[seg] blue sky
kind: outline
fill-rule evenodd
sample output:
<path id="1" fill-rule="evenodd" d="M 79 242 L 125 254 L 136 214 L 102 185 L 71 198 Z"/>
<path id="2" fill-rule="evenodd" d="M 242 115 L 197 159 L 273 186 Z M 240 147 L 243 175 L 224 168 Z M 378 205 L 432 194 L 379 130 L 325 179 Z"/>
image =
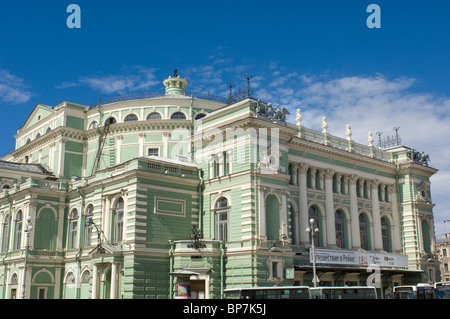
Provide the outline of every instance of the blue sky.
<path id="1" fill-rule="evenodd" d="M 0 106 L 6 119 L 0 128 L 3 138 L 0 142 L 0 151 L 4 156 L 14 148 L 14 136 L 37 103 L 53 106 L 63 101 L 91 104 L 99 99 L 141 90 L 155 92 L 162 90 L 162 81 L 177 68 L 181 76 L 189 79 L 189 92 L 206 92 L 226 96 L 228 90 L 226 83 L 233 80 L 237 86 L 246 84 L 243 74 L 253 74 L 252 84 L 256 97 L 288 108 L 292 114 L 301 107 L 305 126 L 320 129 L 322 116 L 327 116 L 330 134 L 345 137 L 345 124 L 350 124 L 356 141 L 366 144 L 368 131 L 383 131 L 385 136 L 393 134 L 392 127 L 399 126 L 404 145 L 425 151 L 431 158 L 431 165 L 441 170 L 431 179 L 437 237 L 450 230 L 442 221 L 450 219 L 450 152 L 445 144 L 450 135 L 449 117 L 450 113 L 450 3 L 446 1 L 366 1 L 362 0 L 322 1 L 245 1 L 202 1 L 146 1 L 140 0 L 118 1 L 70 0 L 17 1 L 5 0 L 0 2 Z M 366 26 L 367 6 L 373 3 L 381 8 L 381 29 L 371 29 Z M 81 29 L 69 29 L 66 24 L 68 5 L 74 3 L 81 7 Z"/>

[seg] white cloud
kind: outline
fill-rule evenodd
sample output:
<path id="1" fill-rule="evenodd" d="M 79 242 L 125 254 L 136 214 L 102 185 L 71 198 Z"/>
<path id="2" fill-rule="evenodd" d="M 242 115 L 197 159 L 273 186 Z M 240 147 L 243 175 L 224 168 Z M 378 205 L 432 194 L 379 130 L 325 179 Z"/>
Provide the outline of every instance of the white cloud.
<path id="1" fill-rule="evenodd" d="M 9 70 L 0 69 L 0 100 L 9 103 L 16 104 L 25 103 L 29 101 L 32 95 L 32 94 L 28 89 L 28 85 L 26 85 L 22 79 L 10 73 Z"/>
<path id="2" fill-rule="evenodd" d="M 146 68 L 138 66 L 135 66 L 130 68 L 134 72 L 129 75 L 115 75 L 93 76 L 88 76 L 82 77 L 76 82 L 65 82 L 56 88 L 63 89 L 82 85 L 86 85 L 92 89 L 101 93 L 111 94 L 124 93 L 129 91 L 146 90 L 155 85 L 161 83 L 156 79 L 155 72 L 157 70 L 150 68 Z"/>

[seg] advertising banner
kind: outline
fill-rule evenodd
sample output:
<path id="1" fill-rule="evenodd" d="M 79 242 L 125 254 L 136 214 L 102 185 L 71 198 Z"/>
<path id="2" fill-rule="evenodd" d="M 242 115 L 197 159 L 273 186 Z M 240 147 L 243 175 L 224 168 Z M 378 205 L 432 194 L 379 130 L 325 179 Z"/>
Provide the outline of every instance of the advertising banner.
<path id="1" fill-rule="evenodd" d="M 372 265 L 377 265 L 381 267 L 385 267 L 408 268 L 408 256 L 404 255 L 396 254 L 372 252 L 365 252 L 346 250 L 332 250 L 316 248 L 315 250 L 316 264 L 330 264 L 367 266 Z M 310 261 L 313 262 L 312 250 L 310 250 Z"/>

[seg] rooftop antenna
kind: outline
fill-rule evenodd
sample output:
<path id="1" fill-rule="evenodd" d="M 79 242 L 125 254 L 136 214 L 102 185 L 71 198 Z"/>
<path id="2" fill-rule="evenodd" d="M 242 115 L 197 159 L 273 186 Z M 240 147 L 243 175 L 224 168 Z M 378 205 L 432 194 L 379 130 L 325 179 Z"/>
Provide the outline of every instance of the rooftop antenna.
<path id="1" fill-rule="evenodd" d="M 393 129 L 395 132 L 395 140 L 397 145 L 399 145 L 403 142 L 402 141 L 398 133 L 398 132 L 400 128 L 401 127 L 394 127 Z"/>
<path id="2" fill-rule="evenodd" d="M 229 103 L 231 103 L 232 97 L 232 89 L 235 85 L 235 83 L 233 82 L 227 82 L 227 86 L 228 86 L 230 90 L 228 100 Z"/>
<path id="3" fill-rule="evenodd" d="M 248 96 L 252 95 L 250 94 L 251 90 L 250 83 L 250 79 L 254 78 L 253 77 L 253 75 L 251 74 L 244 74 L 244 77 L 247 81 L 247 90 Z"/>
<path id="4" fill-rule="evenodd" d="M 376 134 L 378 137 L 378 148 L 381 148 L 382 141 L 381 140 L 381 136 L 383 132 L 376 132 Z"/>

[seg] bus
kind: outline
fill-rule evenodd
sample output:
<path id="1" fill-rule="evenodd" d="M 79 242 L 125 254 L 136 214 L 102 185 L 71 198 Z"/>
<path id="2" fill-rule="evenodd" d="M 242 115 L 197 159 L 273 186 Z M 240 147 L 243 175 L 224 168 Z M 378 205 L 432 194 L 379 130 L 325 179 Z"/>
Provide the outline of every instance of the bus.
<path id="1" fill-rule="evenodd" d="M 310 288 L 307 286 L 275 286 L 273 287 L 259 287 L 237 288 L 224 289 L 224 299 L 311 299 Z"/>
<path id="2" fill-rule="evenodd" d="M 434 284 L 434 287 L 435 299 L 450 299 L 450 281 L 446 281 L 448 282 L 438 282 Z"/>
<path id="3" fill-rule="evenodd" d="M 434 299 L 434 286 L 429 284 L 418 284 L 416 285 L 409 285 L 395 286 L 393 290 L 394 294 L 394 299 Z"/>
<path id="4" fill-rule="evenodd" d="M 323 286 L 324 287 L 319 287 L 311 288 L 311 295 L 312 299 L 377 299 L 377 293 L 375 287 L 365 286 L 331 286 L 327 287 Z"/>

